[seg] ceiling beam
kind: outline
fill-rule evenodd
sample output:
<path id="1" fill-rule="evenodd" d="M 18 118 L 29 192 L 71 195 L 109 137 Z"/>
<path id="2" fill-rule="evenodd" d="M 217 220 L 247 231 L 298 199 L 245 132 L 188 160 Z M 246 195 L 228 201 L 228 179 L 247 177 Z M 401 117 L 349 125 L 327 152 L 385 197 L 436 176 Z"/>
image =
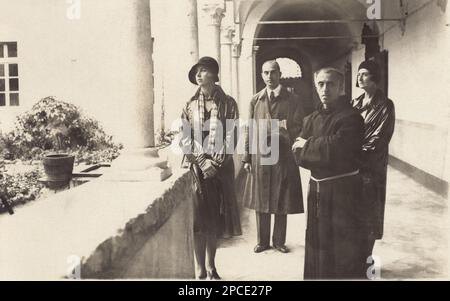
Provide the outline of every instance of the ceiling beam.
<path id="1" fill-rule="evenodd" d="M 267 41 L 288 40 L 312 40 L 331 39 L 353 39 L 358 38 L 356 39 L 365 38 L 375 38 L 380 36 L 378 35 L 364 35 L 366 36 L 357 35 L 353 36 L 349 35 L 345 35 L 341 36 L 314 36 L 294 37 L 277 37 L 259 38 L 255 38 L 252 40 L 259 41 Z"/>
<path id="2" fill-rule="evenodd" d="M 402 19 L 396 18 L 388 18 L 386 19 L 372 19 L 374 20 L 366 19 L 350 19 L 328 20 L 300 20 L 278 21 L 259 21 L 258 24 L 265 25 L 278 25 L 299 24 L 326 24 L 347 23 L 361 23 L 375 21 L 396 22 L 402 21 Z"/>

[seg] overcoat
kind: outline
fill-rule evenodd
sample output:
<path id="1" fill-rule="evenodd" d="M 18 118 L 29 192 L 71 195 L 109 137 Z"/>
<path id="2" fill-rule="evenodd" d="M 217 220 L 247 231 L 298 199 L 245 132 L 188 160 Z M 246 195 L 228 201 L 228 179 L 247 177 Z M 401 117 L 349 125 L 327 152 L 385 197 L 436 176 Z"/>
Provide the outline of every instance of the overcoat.
<path id="1" fill-rule="evenodd" d="M 244 203 L 245 207 L 252 209 L 260 213 L 283 214 L 295 214 L 304 212 L 299 168 L 296 164 L 291 148 L 301 129 L 304 114 L 299 98 L 282 86 L 280 94 L 271 102 L 265 89 L 256 94 L 250 102 L 249 115 L 249 125 L 246 130 L 244 163 L 251 163 L 252 171 L 248 176 L 244 191 L 245 198 Z M 261 146 L 267 142 L 260 139 L 267 139 L 268 144 L 274 145 L 275 138 L 279 143 L 279 151 L 278 160 L 272 164 L 265 165 L 261 162 L 264 155 L 266 159 L 277 150 L 271 149 L 269 155 Z M 263 122 L 277 121 L 286 120 L 287 130 L 281 127 L 278 134 L 265 132 L 261 126 Z M 255 120 L 254 127 L 250 120 Z"/>
<path id="2" fill-rule="evenodd" d="M 233 147 L 236 143 L 236 130 L 239 116 L 237 102 L 230 96 L 226 95 L 220 86 L 215 86 L 213 94 L 215 102 L 217 106 L 217 118 L 220 125 L 215 135 L 216 144 L 219 143 L 225 147 L 232 145 L 227 154 L 225 149 L 221 150 L 225 158 L 221 164 L 216 175 L 212 178 L 205 179 L 197 163 L 198 154 L 191 154 L 187 151 L 191 149 L 196 136 L 194 133 L 195 126 L 194 122 L 195 106 L 196 100 L 199 98 L 200 88 L 196 93 L 186 104 L 182 112 L 183 125 L 189 129 L 187 130 L 182 128 L 182 134 L 180 145 L 187 154 L 183 158 L 182 166 L 190 168 L 192 175 L 192 183 L 195 194 L 194 203 L 194 231 L 209 233 L 214 233 L 220 236 L 226 237 L 242 234 L 235 190 L 234 176 Z M 208 131 L 202 131 L 202 141 L 198 141 L 201 145 L 205 145 L 204 141 L 212 134 Z M 216 155 L 215 153 L 205 155 L 210 159 Z"/>
<path id="3" fill-rule="evenodd" d="M 361 175 L 363 179 L 363 196 L 372 206 L 368 222 L 370 225 L 370 235 L 374 239 L 381 239 L 383 235 L 384 215 L 386 199 L 386 186 L 389 144 L 393 134 L 395 125 L 395 109 L 392 100 L 386 98 L 381 90 L 378 90 L 369 105 L 363 106 L 364 94 L 353 100 L 352 105 L 364 118 L 365 130 L 362 149 L 362 160 Z"/>

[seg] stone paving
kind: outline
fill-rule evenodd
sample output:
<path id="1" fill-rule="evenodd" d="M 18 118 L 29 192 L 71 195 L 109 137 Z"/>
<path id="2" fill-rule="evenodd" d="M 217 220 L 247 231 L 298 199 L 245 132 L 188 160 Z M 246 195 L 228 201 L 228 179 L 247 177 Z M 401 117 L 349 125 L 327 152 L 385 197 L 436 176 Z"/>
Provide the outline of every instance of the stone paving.
<path id="1" fill-rule="evenodd" d="M 388 174 L 387 201 L 385 220 L 385 237 L 376 243 L 374 253 L 381 261 L 381 279 L 389 280 L 406 279 L 428 280 L 448 278 L 448 242 L 449 224 L 447 203 L 446 199 L 424 188 L 406 175 L 390 167 Z M 286 255 L 272 249 L 259 254 L 253 253 L 253 248 L 256 243 L 256 228 L 254 211 L 244 210 L 242 218 L 243 236 L 222 241 L 221 245 L 217 252 L 217 266 L 219 273 L 224 280 L 303 280 L 305 226 L 306 220 L 305 215 L 289 215 L 288 220 L 287 245 L 292 251 Z M 302 180 L 305 194 L 309 176 L 307 172 L 302 169 Z"/>

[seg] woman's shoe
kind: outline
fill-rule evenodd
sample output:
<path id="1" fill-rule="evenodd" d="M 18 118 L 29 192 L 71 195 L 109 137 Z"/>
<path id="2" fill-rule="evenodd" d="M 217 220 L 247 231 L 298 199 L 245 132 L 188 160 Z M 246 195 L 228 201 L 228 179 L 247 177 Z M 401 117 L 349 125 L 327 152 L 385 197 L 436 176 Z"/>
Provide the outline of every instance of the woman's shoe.
<path id="1" fill-rule="evenodd" d="M 197 279 L 202 280 L 206 279 L 207 277 L 207 273 L 206 271 L 202 271 L 197 277 Z"/>
<path id="2" fill-rule="evenodd" d="M 215 269 L 211 271 L 208 271 L 207 273 L 210 280 L 221 280 L 221 278 L 218 274 L 216 270 Z"/>

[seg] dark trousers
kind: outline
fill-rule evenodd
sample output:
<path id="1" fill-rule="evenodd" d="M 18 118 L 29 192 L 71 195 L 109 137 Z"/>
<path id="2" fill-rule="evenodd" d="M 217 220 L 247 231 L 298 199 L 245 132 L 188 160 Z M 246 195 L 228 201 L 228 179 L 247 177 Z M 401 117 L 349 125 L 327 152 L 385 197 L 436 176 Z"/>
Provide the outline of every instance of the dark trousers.
<path id="1" fill-rule="evenodd" d="M 257 234 L 258 244 L 264 246 L 269 246 L 270 244 L 271 217 L 271 214 L 263 213 L 256 212 Z M 281 246 L 285 245 L 286 237 L 287 215 L 280 215 L 276 214 L 275 219 L 273 232 L 272 239 L 274 246 Z"/>

